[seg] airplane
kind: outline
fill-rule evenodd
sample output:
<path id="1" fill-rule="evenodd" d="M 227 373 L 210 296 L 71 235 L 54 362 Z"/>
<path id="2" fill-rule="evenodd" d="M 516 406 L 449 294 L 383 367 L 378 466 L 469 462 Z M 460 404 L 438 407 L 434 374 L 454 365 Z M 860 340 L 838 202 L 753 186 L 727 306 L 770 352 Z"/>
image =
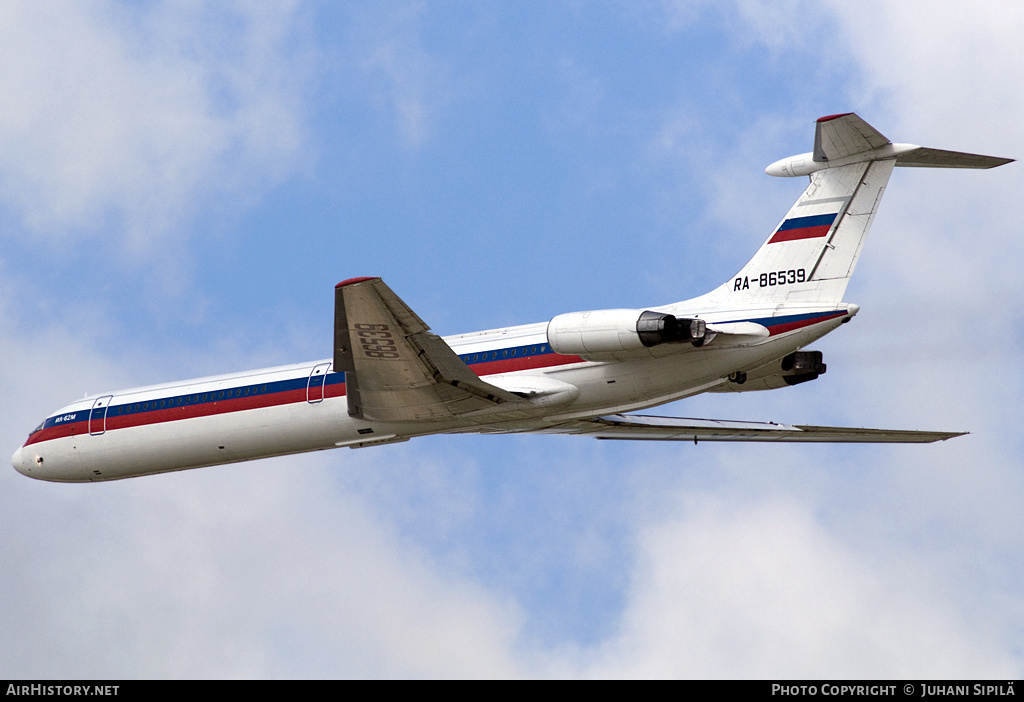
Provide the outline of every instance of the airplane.
<path id="1" fill-rule="evenodd" d="M 379 277 L 354 277 L 336 285 L 333 359 L 103 393 L 74 402 L 49 415 L 11 457 L 15 470 L 29 477 L 56 482 L 106 481 L 337 447 L 373 447 L 440 433 L 527 433 L 576 435 L 619 440 L 927 443 L 961 436 L 961 432 L 907 431 L 662 417 L 630 413 L 705 392 L 740 392 L 776 389 L 812 381 L 827 371 L 821 353 L 805 347 L 855 317 L 860 307 L 841 301 L 893 167 L 992 168 L 1013 160 L 893 143 L 853 112 L 822 117 L 815 122 L 814 151 L 776 161 L 765 172 L 776 177 L 808 176 L 810 183 L 747 265 L 722 285 L 701 297 L 656 307 L 573 312 L 539 323 L 439 338 Z"/>

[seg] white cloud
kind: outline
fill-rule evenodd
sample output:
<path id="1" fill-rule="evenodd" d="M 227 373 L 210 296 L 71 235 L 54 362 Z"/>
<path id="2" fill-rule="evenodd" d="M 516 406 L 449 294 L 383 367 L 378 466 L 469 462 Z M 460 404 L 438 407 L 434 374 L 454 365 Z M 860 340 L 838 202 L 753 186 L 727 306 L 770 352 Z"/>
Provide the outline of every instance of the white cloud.
<path id="1" fill-rule="evenodd" d="M 850 87 L 856 101 L 865 93 L 884 108 L 899 105 L 897 114 L 913 115 L 913 124 L 935 125 L 927 136 L 940 133 L 942 123 L 968 128 L 962 135 L 980 138 L 972 142 L 977 149 L 1002 146 L 985 138 L 987 132 L 998 131 L 1024 98 L 1013 87 L 1022 76 L 1021 52 L 1014 39 L 1024 28 L 1024 8 L 1012 1 L 979 4 L 957 0 L 938 4 L 922 2 L 887 2 L 876 0 L 855 5 L 831 1 L 827 10 L 839 20 L 839 40 L 853 54 L 865 82 Z M 810 11 L 811 2 L 803 9 Z"/>
<path id="2" fill-rule="evenodd" d="M 18 502 L 5 501 L 5 521 L 12 527 L 4 546 L 5 558 L 17 556 L 19 565 L 0 576 L 7 654 L 0 665 L 8 674 L 41 677 L 277 677 L 398 676 L 509 677 L 525 673 L 512 651 L 522 618 L 517 606 L 468 581 L 439 570 L 429 557 L 401 539 L 355 495 L 332 486 L 324 458 L 306 457 L 157 477 L 150 480 L 86 486 L 36 486 L 9 472 L 0 478 Z M 380 457 L 340 451 L 332 456 L 348 470 L 369 470 Z"/>
<path id="3" fill-rule="evenodd" d="M 299 96 L 303 78 L 292 70 L 300 65 L 284 46 L 296 14 L 292 5 L 256 6 L 250 4 L 158 3 L 141 10 L 99 0 L 86 3 L 6 3 L 0 11 L 0 88 L 5 107 L 0 116 L 0 191 L 6 204 L 34 232 L 56 241 L 75 236 L 114 237 L 140 253 L 165 240 L 196 206 L 212 194 L 244 195 L 249 187 L 261 187 L 293 169 L 303 141 Z M 223 25 L 241 24 L 241 31 L 227 32 Z"/>
<path id="4" fill-rule="evenodd" d="M 673 517 L 642 528 L 639 538 L 641 557 L 619 635 L 603 646 L 589 671 L 593 676 L 806 678 L 837 677 L 988 677 L 1014 675 L 1021 663 L 1000 652 L 984 632 L 973 629 L 928 582 L 930 567 L 907 552 L 901 568 L 893 569 L 875 554 L 859 553 L 821 525 L 809 504 L 780 495 L 749 500 L 738 496 L 699 494 L 682 497 Z"/>

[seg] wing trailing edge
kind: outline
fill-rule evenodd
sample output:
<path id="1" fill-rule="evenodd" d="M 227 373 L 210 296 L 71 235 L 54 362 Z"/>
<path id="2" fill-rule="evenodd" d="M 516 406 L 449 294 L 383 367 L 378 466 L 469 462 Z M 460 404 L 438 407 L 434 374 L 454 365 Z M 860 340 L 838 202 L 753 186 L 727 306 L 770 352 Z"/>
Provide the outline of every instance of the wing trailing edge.
<path id="1" fill-rule="evenodd" d="M 572 434 L 610 440 L 688 441 L 781 442 L 834 443 L 930 443 L 964 435 L 968 432 L 914 431 L 782 424 L 762 422 L 676 418 L 653 416 L 615 414 L 590 419 L 580 420 L 543 430 L 539 433 Z"/>

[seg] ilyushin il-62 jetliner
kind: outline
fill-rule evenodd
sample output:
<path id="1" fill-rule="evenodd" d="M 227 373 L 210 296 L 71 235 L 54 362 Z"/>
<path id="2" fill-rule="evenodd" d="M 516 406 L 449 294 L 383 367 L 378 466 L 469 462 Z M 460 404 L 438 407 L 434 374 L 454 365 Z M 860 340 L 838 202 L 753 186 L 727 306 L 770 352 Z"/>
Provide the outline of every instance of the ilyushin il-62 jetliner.
<path id="1" fill-rule="evenodd" d="M 813 152 L 777 161 L 765 170 L 773 176 L 810 176 L 810 184 L 753 257 L 736 275 L 708 294 L 686 301 L 644 309 L 612 309 L 562 314 L 546 322 L 440 338 L 378 277 L 351 278 L 335 286 L 334 359 L 86 396 L 47 417 L 12 456 L 13 467 L 28 477 L 67 482 L 103 481 L 336 447 L 370 447 L 437 433 L 543 433 L 640 440 L 820 442 L 931 442 L 954 437 L 957 433 L 846 428 L 659 417 L 626 413 L 706 392 L 770 390 L 813 380 L 826 371 L 821 352 L 802 349 L 855 316 L 859 307 L 841 300 L 893 167 L 992 168 L 1012 160 L 893 143 L 852 112 L 817 119 Z"/>

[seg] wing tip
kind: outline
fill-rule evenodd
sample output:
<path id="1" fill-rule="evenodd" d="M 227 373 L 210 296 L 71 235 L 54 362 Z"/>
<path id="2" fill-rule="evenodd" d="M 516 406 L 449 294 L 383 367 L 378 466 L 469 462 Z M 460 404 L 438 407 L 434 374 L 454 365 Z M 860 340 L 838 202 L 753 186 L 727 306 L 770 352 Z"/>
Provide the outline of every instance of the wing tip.
<path id="1" fill-rule="evenodd" d="M 362 282 L 381 279 L 379 276 L 367 276 L 363 277 L 357 277 L 344 280 L 340 282 L 336 285 L 336 289 L 344 287 L 349 285 L 356 284 Z"/>
<path id="2" fill-rule="evenodd" d="M 994 160 L 991 165 L 985 166 L 982 168 L 988 169 L 997 167 L 1011 163 L 1015 162 L 1017 159 L 1002 157 L 988 157 Z"/>
<path id="3" fill-rule="evenodd" d="M 853 114 L 853 112 L 848 112 L 846 113 L 839 113 L 830 115 L 822 116 L 815 121 L 818 123 L 823 123 Z"/>

